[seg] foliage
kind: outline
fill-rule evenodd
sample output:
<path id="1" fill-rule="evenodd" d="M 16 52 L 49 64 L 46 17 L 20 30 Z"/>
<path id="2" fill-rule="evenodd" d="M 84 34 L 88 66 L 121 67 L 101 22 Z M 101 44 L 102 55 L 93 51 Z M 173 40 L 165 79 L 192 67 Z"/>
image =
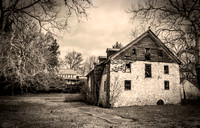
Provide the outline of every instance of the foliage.
<path id="1" fill-rule="evenodd" d="M 1 45 L 0 56 L 1 60 L 0 67 L 1 67 L 0 74 L 2 80 L 0 81 L 3 88 L 10 88 L 14 93 L 14 88 L 18 88 L 22 90 L 22 94 L 24 90 L 26 91 L 34 87 L 35 85 L 34 90 L 37 90 L 37 86 L 39 87 L 46 88 L 49 84 L 49 82 L 53 81 L 52 76 L 56 76 L 53 71 L 55 70 L 55 67 L 52 67 L 51 63 L 48 62 L 50 55 L 51 57 L 54 51 L 49 50 L 49 46 L 51 46 L 51 44 L 48 39 L 47 41 L 47 36 L 36 31 L 33 31 L 38 28 L 33 25 L 34 26 L 26 26 L 23 31 L 14 31 L 11 33 L 7 33 L 1 34 L 1 37 L 0 37 L 2 41 L 0 45 Z M 22 34 L 26 32 L 26 35 Z M 57 58 L 55 57 L 55 62 Z"/>
<path id="2" fill-rule="evenodd" d="M 81 94 L 69 94 L 71 95 L 67 95 L 65 98 L 65 102 L 83 102 L 84 100 Z"/>

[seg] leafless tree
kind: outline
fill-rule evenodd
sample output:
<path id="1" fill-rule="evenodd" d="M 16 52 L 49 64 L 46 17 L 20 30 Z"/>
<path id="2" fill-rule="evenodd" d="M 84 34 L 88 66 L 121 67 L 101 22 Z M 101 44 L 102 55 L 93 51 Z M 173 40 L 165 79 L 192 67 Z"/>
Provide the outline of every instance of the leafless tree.
<path id="1" fill-rule="evenodd" d="M 182 53 L 188 53 L 193 56 L 194 56 L 195 59 L 194 64 L 196 73 L 196 77 L 198 81 L 198 85 L 200 88 L 200 14 L 200 0 L 146 0 L 141 2 L 138 6 L 132 6 L 132 7 L 128 12 L 133 14 L 133 15 L 132 19 L 135 20 L 139 18 L 151 24 L 151 27 L 155 30 L 157 35 L 170 47 L 174 47 L 173 48 L 180 57 Z"/>
<path id="2" fill-rule="evenodd" d="M 111 83 L 110 88 L 110 104 L 112 108 L 115 104 L 117 102 L 122 90 L 122 88 L 119 82 L 120 81 L 119 78 L 120 80 L 119 76 L 116 76 L 113 83 Z"/>
<path id="3" fill-rule="evenodd" d="M 91 56 L 87 58 L 86 59 L 83 65 L 83 73 L 81 74 L 86 75 L 87 75 L 88 72 L 94 68 L 95 62 L 97 65 L 98 61 L 98 58 L 95 56 Z"/>
<path id="4" fill-rule="evenodd" d="M 78 52 L 74 51 L 70 52 L 68 52 L 65 57 L 65 61 L 64 59 L 65 63 L 69 69 L 72 69 L 77 70 L 81 67 L 81 63 L 83 60 L 82 54 Z"/>
<path id="5" fill-rule="evenodd" d="M 120 43 L 116 42 L 112 47 L 115 48 L 120 49 L 124 46 Z"/>
<path id="6" fill-rule="evenodd" d="M 48 86 L 49 82 L 47 81 L 49 81 L 48 77 L 45 78 L 45 75 L 48 75 L 53 69 L 51 65 L 48 60 L 49 60 L 49 58 L 52 54 L 51 50 L 49 50 L 49 44 L 52 42 L 46 37 L 49 37 L 45 35 L 37 32 L 37 27 L 33 25 L 34 26 L 28 26 L 23 29 L 23 32 L 19 31 L 13 31 L 11 35 L 6 35 L 8 36 L 1 35 L 1 39 L 0 54 L 0 65 L 1 69 L 0 72 L 0 76 L 4 78 L 0 81 L 1 83 L 8 82 L 5 86 L 14 88 L 18 87 L 22 90 L 24 89 L 22 88 L 28 89 L 31 85 L 36 83 L 41 85 Z M 46 79 L 41 80 L 42 77 Z M 22 34 L 26 32 L 26 35 Z M 37 77 L 37 76 L 41 76 L 41 77 Z"/>
<path id="7" fill-rule="evenodd" d="M 76 15 L 79 20 L 81 16 L 82 17 L 87 17 L 87 9 L 92 6 L 92 2 L 89 0 L 0 0 L 0 30 L 3 31 L 10 31 L 16 28 L 19 29 L 25 28 L 23 26 L 28 24 L 31 22 L 30 21 L 35 23 L 40 28 L 39 30 L 43 29 L 44 30 L 49 31 L 54 28 L 58 29 L 62 29 L 67 26 L 68 26 L 68 22 L 67 22 L 70 16 L 74 14 Z M 65 6 L 64 9 L 64 17 L 60 15 L 63 5 Z"/>

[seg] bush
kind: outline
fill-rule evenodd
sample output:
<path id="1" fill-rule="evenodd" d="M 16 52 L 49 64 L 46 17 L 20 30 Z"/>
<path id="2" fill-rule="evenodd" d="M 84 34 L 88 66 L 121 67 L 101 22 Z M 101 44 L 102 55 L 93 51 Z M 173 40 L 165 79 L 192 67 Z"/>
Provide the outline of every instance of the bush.
<path id="1" fill-rule="evenodd" d="M 68 94 L 65 98 L 65 102 L 83 102 L 84 100 L 81 94 Z"/>

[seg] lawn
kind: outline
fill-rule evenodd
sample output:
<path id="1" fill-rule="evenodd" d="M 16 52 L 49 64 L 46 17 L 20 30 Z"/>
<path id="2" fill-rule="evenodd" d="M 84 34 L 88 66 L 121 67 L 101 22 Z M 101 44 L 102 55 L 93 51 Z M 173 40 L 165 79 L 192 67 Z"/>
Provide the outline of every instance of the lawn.
<path id="1" fill-rule="evenodd" d="M 75 94 L 71 95 L 67 94 L 31 94 L 29 95 L 11 97 L 13 96 L 0 96 L 0 127 L 6 128 L 9 127 L 20 127 L 24 128 L 29 127 L 33 128 L 38 127 L 62 127 L 71 128 L 82 127 L 87 128 L 98 127 L 102 128 L 107 127 L 111 128 L 114 127 L 156 127 L 195 127 L 200 128 L 200 105 L 175 105 L 153 106 L 140 106 L 124 107 L 108 109 L 88 105 L 83 102 L 77 102 L 78 100 L 71 97 L 80 97 L 80 95 Z M 110 115 L 116 115 L 125 119 L 130 119 L 130 121 L 118 123 L 113 123 L 103 118 L 100 118 L 94 114 L 87 114 L 92 113 L 100 114 L 104 113 Z M 73 99 L 74 102 L 69 102 L 69 100 L 70 99 L 66 100 L 68 97 Z M 68 102 L 63 102 L 67 100 Z"/>

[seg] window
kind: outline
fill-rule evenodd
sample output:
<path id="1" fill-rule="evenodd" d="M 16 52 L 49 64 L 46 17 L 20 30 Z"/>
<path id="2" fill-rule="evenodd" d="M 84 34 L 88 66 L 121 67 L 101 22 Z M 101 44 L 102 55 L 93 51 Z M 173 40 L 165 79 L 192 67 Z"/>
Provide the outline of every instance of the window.
<path id="1" fill-rule="evenodd" d="M 138 54 L 136 52 L 136 50 L 137 49 L 133 48 L 132 54 L 134 55 Z"/>
<path id="2" fill-rule="evenodd" d="M 131 71 L 131 64 L 129 63 L 125 65 L 127 66 L 125 68 L 126 72 L 130 73 Z"/>
<path id="3" fill-rule="evenodd" d="M 125 80 L 125 90 L 131 90 L 131 81 L 129 80 Z"/>
<path id="4" fill-rule="evenodd" d="M 145 60 L 150 60 L 151 58 L 150 52 L 150 48 L 145 48 Z"/>
<path id="5" fill-rule="evenodd" d="M 104 81 L 104 91 L 106 91 L 106 83 L 108 82 Z"/>
<path id="6" fill-rule="evenodd" d="M 164 68 L 164 74 L 169 74 L 169 69 L 168 65 L 165 65 Z"/>
<path id="7" fill-rule="evenodd" d="M 165 90 L 169 90 L 169 81 L 164 81 L 164 88 Z"/>
<path id="8" fill-rule="evenodd" d="M 158 50 L 158 55 L 159 57 L 163 57 L 163 53 L 162 50 Z"/>
<path id="9" fill-rule="evenodd" d="M 151 77 L 151 64 L 145 64 L 145 77 Z"/>

